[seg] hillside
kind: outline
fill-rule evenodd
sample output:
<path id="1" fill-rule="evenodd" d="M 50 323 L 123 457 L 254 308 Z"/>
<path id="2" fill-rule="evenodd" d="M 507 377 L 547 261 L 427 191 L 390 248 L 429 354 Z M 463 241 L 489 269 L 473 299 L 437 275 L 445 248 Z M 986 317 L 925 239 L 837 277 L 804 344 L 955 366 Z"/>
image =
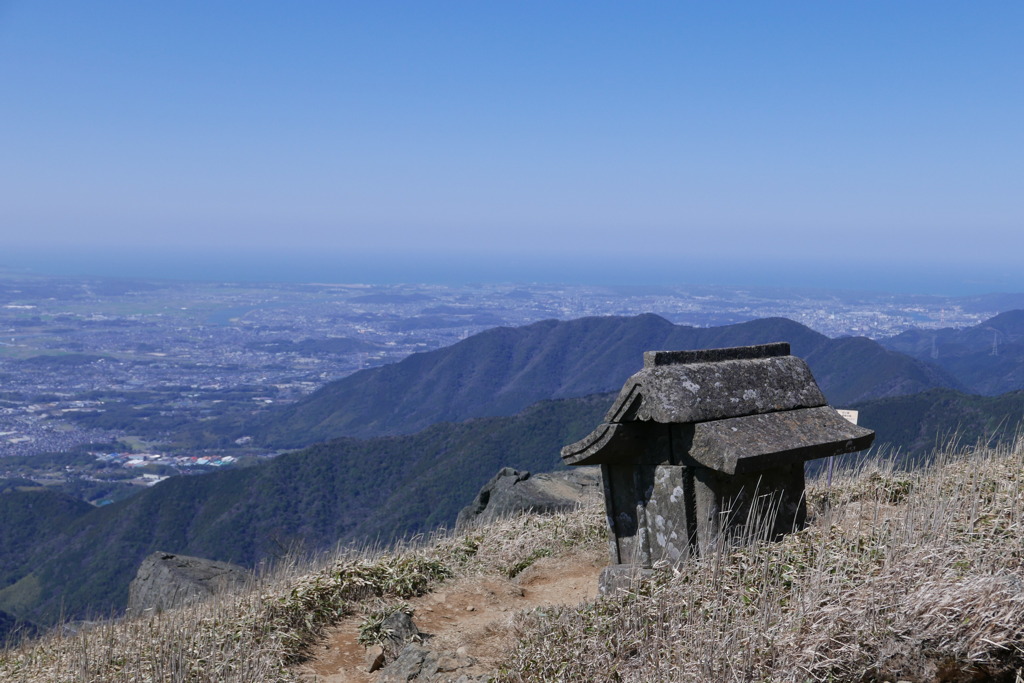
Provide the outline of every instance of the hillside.
<path id="1" fill-rule="evenodd" d="M 458 511 L 502 465 L 539 472 L 561 467 L 558 449 L 590 431 L 611 404 L 612 394 L 538 403 L 514 417 L 478 419 L 459 424 L 441 423 L 416 434 L 365 440 L 344 438 L 316 445 L 251 468 L 169 480 L 117 504 L 95 509 L 80 503 L 45 514 L 41 506 L 12 508 L 5 519 L 24 518 L 25 523 L 0 534 L 0 566 L 6 567 L 5 582 L 0 588 L 0 610 L 49 624 L 60 604 L 71 616 L 122 608 L 125 603 L 127 585 L 143 556 L 157 549 L 255 566 L 293 550 L 319 551 L 339 541 L 388 540 L 452 524 Z M 955 431 L 964 445 L 1011 439 L 1024 412 L 1024 391 L 990 399 L 942 389 L 909 396 L 895 397 L 855 405 L 861 412 L 860 423 L 877 431 L 877 446 L 887 445 L 907 459 L 921 460 Z M 21 500 L 0 495 L 0 503 Z M 47 499 L 67 501 L 49 493 Z"/>
<path id="2" fill-rule="evenodd" d="M 9 542 L 18 552 L 0 554 L 11 566 L 0 594 L 0 609 L 22 618 L 52 624 L 62 610 L 66 616 L 81 617 L 124 609 L 128 584 L 142 559 L 156 549 L 255 566 L 294 551 L 322 551 L 342 542 L 386 541 L 452 524 L 458 512 L 502 465 L 543 472 L 560 467 L 559 447 L 585 435 L 609 408 L 611 395 L 541 403 L 514 417 L 480 419 L 460 424 L 437 424 L 415 435 L 364 440 L 345 438 L 281 456 L 259 466 L 192 477 L 174 477 L 129 499 L 90 511 L 73 519 L 54 518 L 46 536 L 34 535 L 30 551 L 16 538 Z"/>
<path id="3" fill-rule="evenodd" d="M 910 459 L 920 459 L 955 437 L 960 445 L 971 446 L 978 443 L 992 445 L 1001 442 L 1012 442 L 1019 432 L 1024 415 L 1024 390 L 993 397 L 970 395 L 946 389 L 934 389 L 920 394 L 882 399 L 855 405 L 860 412 L 860 423 L 877 431 L 876 445 L 889 444 Z"/>
<path id="4" fill-rule="evenodd" d="M 789 341 L 794 354 L 806 359 L 829 400 L 836 405 L 922 391 L 936 387 L 958 387 L 954 380 L 928 364 L 891 351 L 866 338 L 831 339 L 793 321 L 780 318 L 763 319 L 708 329 L 676 325 L 653 314 L 630 317 L 598 317 L 567 321 L 548 320 L 518 328 L 493 328 L 444 349 L 414 354 L 395 364 L 362 371 L 327 385 L 300 402 L 262 415 L 257 422 L 206 421 L 195 425 L 178 435 L 183 444 L 226 444 L 242 435 L 252 436 L 256 442 L 269 447 L 296 447 L 341 436 L 366 437 L 412 433 L 442 421 L 461 421 L 477 417 L 511 415 L 540 400 L 577 397 L 618 390 L 629 375 L 641 368 L 643 351 L 711 348 Z"/>
<path id="5" fill-rule="evenodd" d="M 0 648 L 9 643 L 13 644 L 26 637 L 30 637 L 38 635 L 39 631 L 38 627 L 30 622 L 18 619 L 4 612 L 0 611 Z"/>
<path id="6" fill-rule="evenodd" d="M 1024 389 L 1024 310 L 1012 310 L 998 315 L 975 326 L 961 329 L 910 330 L 891 338 L 879 340 L 885 347 L 930 363 L 943 369 L 971 394 L 994 395 Z"/>
<path id="7" fill-rule="evenodd" d="M 859 470 L 837 472 L 831 486 L 820 480 L 808 483 L 809 527 L 776 543 L 751 542 L 705 547 L 699 557 L 661 570 L 633 591 L 595 599 L 573 576 L 589 581 L 606 550 L 603 513 L 593 507 L 549 517 L 523 516 L 473 531 L 473 535 L 435 538 L 422 547 L 383 554 L 340 553 L 314 562 L 294 562 L 248 589 L 190 607 L 97 624 L 85 630 L 55 634 L 0 653 L 0 678 L 19 682 L 185 680 L 196 683 L 330 680 L 342 683 L 385 680 L 386 671 L 368 675 L 361 643 L 382 642 L 381 618 L 397 609 L 405 610 L 433 636 L 415 646 L 449 668 L 443 676 L 511 683 L 537 681 L 646 683 L 655 675 L 661 681 L 1013 681 L 1024 665 L 1024 602 L 1020 601 L 1023 504 L 1019 495 L 1024 443 L 977 454 L 968 461 L 942 456 L 938 465 L 911 473 L 893 471 L 883 462 L 868 462 Z"/>
<path id="8" fill-rule="evenodd" d="M 0 493 L 0 588 L 7 586 L 24 573 L 24 563 L 38 544 L 53 535 L 56 530 L 65 528 L 94 509 L 89 504 L 65 494 L 48 490 L 19 490 L 11 488 Z"/>
<path id="9" fill-rule="evenodd" d="M 451 524 L 458 511 L 499 468 L 505 466 L 544 472 L 561 466 L 558 449 L 590 431 L 612 401 L 609 394 L 540 402 L 513 416 L 476 418 L 462 423 L 437 423 L 413 434 L 362 439 L 341 437 L 251 468 L 168 480 L 129 499 L 98 509 L 56 498 L 52 491 L 31 508 L 14 485 L 0 500 L 16 506 L 4 518 L 24 521 L 0 534 L 0 610 L 25 620 L 51 624 L 60 612 L 76 617 L 122 609 L 126 601 L 127 585 L 142 558 L 157 549 L 254 566 L 292 551 L 318 551 L 340 542 L 373 539 L 385 541 Z M 521 328 L 497 328 L 440 351 L 413 356 L 391 366 L 363 372 L 324 388 L 268 428 L 282 436 L 336 429 L 361 417 L 381 429 L 384 414 L 407 426 L 445 415 L 510 409 L 536 392 L 569 395 L 607 386 L 617 390 L 648 348 L 710 347 L 790 338 L 797 354 L 805 357 L 835 404 L 859 406 L 862 424 L 878 431 L 878 443 L 894 443 L 905 455 L 917 457 L 960 424 L 963 438 L 1009 434 L 1020 418 L 1021 396 L 981 399 L 946 390 L 899 396 L 944 382 L 944 378 L 925 364 L 862 338 L 829 339 L 789 320 L 772 319 L 708 329 L 675 326 L 655 315 L 630 318 L 593 318 L 565 323 L 550 321 Z M 855 404 L 858 399 L 878 395 L 889 397 Z M 403 422 L 401 410 L 413 411 L 414 417 Z M 604 345 L 588 343 L 591 338 L 604 338 Z"/>

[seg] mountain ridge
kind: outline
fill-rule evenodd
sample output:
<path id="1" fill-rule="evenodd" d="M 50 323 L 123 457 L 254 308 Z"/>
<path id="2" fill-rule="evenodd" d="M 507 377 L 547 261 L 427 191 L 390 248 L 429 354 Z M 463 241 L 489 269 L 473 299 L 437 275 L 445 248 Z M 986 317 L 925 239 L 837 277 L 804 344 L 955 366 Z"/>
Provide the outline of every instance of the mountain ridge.
<path id="1" fill-rule="evenodd" d="M 934 448 L 948 446 L 951 440 L 961 447 L 989 446 L 1012 442 L 1019 432 L 1024 416 L 1024 389 L 995 396 L 974 395 L 943 388 L 938 388 L 912 395 L 884 398 L 852 406 L 860 411 L 860 423 L 873 429 L 879 434 L 878 445 L 887 443 L 906 459 L 918 460 L 927 456 Z"/>
<path id="2" fill-rule="evenodd" d="M 643 351 L 694 349 L 788 341 L 794 354 L 805 358 L 831 403 L 843 404 L 940 387 L 961 388 L 958 382 L 940 368 L 883 347 L 868 338 L 830 338 L 786 318 L 767 318 L 714 328 L 698 328 L 674 324 L 652 313 L 629 317 L 593 317 L 568 321 L 548 320 L 517 328 L 495 327 L 443 349 L 414 354 L 396 363 L 362 371 L 328 384 L 302 400 L 252 419 L 210 421 L 191 426 L 177 436 L 189 445 L 223 445 L 245 435 L 264 447 L 295 448 L 341 436 L 370 437 L 413 433 L 437 422 L 514 414 L 540 400 L 575 397 L 618 390 L 628 377 L 641 368 Z"/>
<path id="3" fill-rule="evenodd" d="M 913 329 L 880 341 L 886 348 L 906 354 L 940 368 L 953 377 L 967 392 L 992 396 L 1024 388 L 1024 310 L 1011 310 L 999 314 L 974 326 L 963 328 L 944 328 L 936 330 Z"/>

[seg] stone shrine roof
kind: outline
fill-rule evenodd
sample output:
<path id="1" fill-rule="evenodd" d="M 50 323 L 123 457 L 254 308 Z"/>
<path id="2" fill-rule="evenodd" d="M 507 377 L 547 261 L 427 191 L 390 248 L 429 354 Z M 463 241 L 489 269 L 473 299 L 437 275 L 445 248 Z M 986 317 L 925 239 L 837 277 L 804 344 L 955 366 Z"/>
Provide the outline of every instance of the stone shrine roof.
<path id="1" fill-rule="evenodd" d="M 562 449 L 562 460 L 571 465 L 645 463 L 706 467 L 729 474 L 752 472 L 807 460 L 862 450 L 871 445 L 875 432 L 850 423 L 829 407 L 804 360 L 791 355 L 788 342 L 765 345 L 695 351 L 651 351 L 644 353 L 644 368 L 627 380 L 604 420 L 589 436 Z"/>

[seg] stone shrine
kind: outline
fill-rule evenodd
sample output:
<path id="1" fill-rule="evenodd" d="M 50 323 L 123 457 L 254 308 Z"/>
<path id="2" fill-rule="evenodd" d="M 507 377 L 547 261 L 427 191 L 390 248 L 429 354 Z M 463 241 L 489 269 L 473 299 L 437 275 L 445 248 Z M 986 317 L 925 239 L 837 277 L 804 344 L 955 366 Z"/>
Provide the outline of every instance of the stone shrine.
<path id="1" fill-rule="evenodd" d="M 610 539 L 611 573 L 649 568 L 657 561 L 677 562 L 727 534 L 756 533 L 773 539 L 805 525 L 804 461 L 868 449 L 875 433 L 849 422 L 828 405 L 804 360 L 791 355 L 788 342 L 755 346 L 693 351 L 649 351 L 644 354 L 644 368 L 628 379 L 605 418 L 587 437 L 562 449 L 561 454 L 566 465 L 601 465 Z"/>

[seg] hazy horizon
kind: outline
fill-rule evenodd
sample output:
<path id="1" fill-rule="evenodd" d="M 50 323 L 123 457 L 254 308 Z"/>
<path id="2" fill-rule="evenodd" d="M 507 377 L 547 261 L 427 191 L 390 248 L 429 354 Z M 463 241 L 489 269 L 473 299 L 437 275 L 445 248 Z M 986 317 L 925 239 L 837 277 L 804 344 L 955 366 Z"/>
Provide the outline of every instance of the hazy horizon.
<path id="1" fill-rule="evenodd" d="M 176 250 L 110 248 L 89 250 L 17 249 L 0 254 L 0 269 L 49 276 L 113 277 L 169 280 L 308 283 L 425 284 L 522 283 L 609 286 L 696 286 L 801 288 L 950 296 L 963 296 L 991 293 L 1024 292 L 1024 274 L 1018 270 L 974 270 L 949 264 L 942 268 L 901 267 L 892 263 L 864 264 L 849 262 L 788 262 L 770 263 L 747 260 L 715 261 L 676 259 L 666 255 L 637 258 L 594 257 L 496 258 L 483 255 L 416 255 L 293 249 L 289 250 L 216 250 L 199 253 Z"/>
<path id="2" fill-rule="evenodd" d="M 250 251 L 265 272 L 302 269 L 259 254 L 303 254 L 321 280 L 333 254 L 354 277 L 544 280 L 763 282 L 842 287 L 1024 291 L 1017 265 L 1024 250 L 1024 88 L 1024 5 L 1019 3 L 855 2 L 622 3 L 618 2 L 303 2 L 145 3 L 0 0 L 0 79 L 6 99 L 0 111 L 1 263 L 41 251 L 73 268 L 117 269 L 116 250 L 131 268 L 170 273 L 225 271 L 257 272 L 229 255 Z M 191 264 L 175 254 L 203 255 Z"/>

